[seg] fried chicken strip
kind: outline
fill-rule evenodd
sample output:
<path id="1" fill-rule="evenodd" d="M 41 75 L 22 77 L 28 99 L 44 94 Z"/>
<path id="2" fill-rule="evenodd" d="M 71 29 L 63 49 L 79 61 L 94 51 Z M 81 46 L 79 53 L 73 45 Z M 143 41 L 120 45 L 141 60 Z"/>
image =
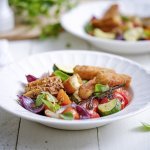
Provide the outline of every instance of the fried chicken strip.
<path id="1" fill-rule="evenodd" d="M 119 9 L 118 5 L 114 5 L 116 4 L 113 5 L 107 10 L 102 18 L 98 19 L 92 19 L 91 21 L 92 25 L 96 28 L 98 28 L 104 31 L 105 32 L 111 32 L 115 27 L 119 27 L 122 23 L 122 21 L 121 17 L 119 13 Z"/>
<path id="2" fill-rule="evenodd" d="M 119 14 L 119 6 L 116 4 L 115 4 L 111 5 L 111 6 L 104 14 L 103 19 L 110 18 L 116 16 L 120 15 Z"/>
<path id="3" fill-rule="evenodd" d="M 80 86 L 78 94 L 81 99 L 85 99 L 89 98 L 92 94 L 94 90 L 95 84 L 100 84 L 98 83 L 105 85 L 109 85 L 111 87 L 122 84 L 124 84 L 126 88 L 130 86 L 131 78 L 130 76 L 123 74 L 119 74 L 114 71 L 114 70 L 103 68 L 87 66 L 76 66 L 74 70 L 74 71 L 78 72 L 82 79 L 88 79 L 90 80 L 86 83 Z"/>
<path id="4" fill-rule="evenodd" d="M 123 74 L 120 74 L 111 72 L 107 73 L 109 72 L 99 72 L 96 77 L 96 83 L 100 83 L 105 85 L 108 84 L 110 86 L 114 86 L 122 84 L 125 84 L 125 87 L 129 87 L 131 81 L 131 77 L 127 75 Z"/>
<path id="5" fill-rule="evenodd" d="M 78 65 L 74 67 L 74 73 L 80 74 L 78 75 L 84 80 L 90 80 L 94 78 L 99 72 L 116 72 L 114 70 L 105 68 L 90 66 L 80 66 Z"/>

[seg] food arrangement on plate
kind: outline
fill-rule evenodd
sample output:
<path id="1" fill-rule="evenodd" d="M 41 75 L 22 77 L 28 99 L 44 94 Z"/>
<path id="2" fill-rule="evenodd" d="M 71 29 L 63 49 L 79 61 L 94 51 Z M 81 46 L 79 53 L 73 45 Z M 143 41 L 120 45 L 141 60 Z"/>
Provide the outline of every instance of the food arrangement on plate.
<path id="1" fill-rule="evenodd" d="M 86 25 L 85 27 L 85 31 L 89 34 L 96 37 L 108 39 L 122 40 L 127 41 L 133 41 L 146 40 L 150 40 L 150 17 L 144 17 L 132 16 L 124 15 L 119 12 L 119 5 L 115 4 L 114 4 L 109 7 L 109 8 L 103 15 L 101 18 L 96 18 L 94 15 L 91 19 Z"/>
<path id="2" fill-rule="evenodd" d="M 131 94 L 128 90 L 130 86 L 131 78 L 129 75 L 119 74 L 112 69 L 100 67 L 92 66 L 85 66 L 77 65 L 73 68 L 69 68 L 54 64 L 52 73 L 44 74 L 42 77 L 38 78 L 32 75 L 27 75 L 26 77 L 28 82 L 25 86 L 25 92 L 18 96 L 18 101 L 21 106 L 30 111 L 37 114 L 42 115 L 53 118 L 68 120 L 75 120 L 84 119 L 97 118 L 113 114 L 123 109 L 127 106 L 131 99 Z"/>

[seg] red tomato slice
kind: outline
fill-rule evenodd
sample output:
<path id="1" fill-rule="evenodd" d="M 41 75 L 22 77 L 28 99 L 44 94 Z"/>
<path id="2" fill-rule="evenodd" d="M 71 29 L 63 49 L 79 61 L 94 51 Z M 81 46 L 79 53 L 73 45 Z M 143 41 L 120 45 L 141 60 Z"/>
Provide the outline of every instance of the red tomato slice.
<path id="1" fill-rule="evenodd" d="M 121 101 L 122 105 L 122 109 L 129 103 L 130 97 L 128 91 L 124 90 L 121 88 L 119 89 L 117 89 L 114 93 L 114 98 L 117 98 Z"/>
<path id="2" fill-rule="evenodd" d="M 103 104 L 108 102 L 108 98 L 103 98 L 100 102 L 100 104 Z"/>
<path id="3" fill-rule="evenodd" d="M 124 104 L 126 103 L 124 98 L 120 93 L 116 92 L 114 92 L 113 97 L 119 99 L 121 103 L 121 109 L 124 109 L 126 105 Z"/>

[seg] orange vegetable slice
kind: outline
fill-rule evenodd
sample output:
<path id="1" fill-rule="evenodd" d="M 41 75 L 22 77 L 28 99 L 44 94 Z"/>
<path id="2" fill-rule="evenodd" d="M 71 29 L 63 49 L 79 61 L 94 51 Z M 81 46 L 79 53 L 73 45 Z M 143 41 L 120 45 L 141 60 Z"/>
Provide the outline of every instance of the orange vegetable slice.
<path id="1" fill-rule="evenodd" d="M 57 96 L 57 100 L 59 101 L 60 105 L 64 106 L 65 105 L 71 104 L 72 103 L 69 97 L 63 89 L 60 89 Z"/>

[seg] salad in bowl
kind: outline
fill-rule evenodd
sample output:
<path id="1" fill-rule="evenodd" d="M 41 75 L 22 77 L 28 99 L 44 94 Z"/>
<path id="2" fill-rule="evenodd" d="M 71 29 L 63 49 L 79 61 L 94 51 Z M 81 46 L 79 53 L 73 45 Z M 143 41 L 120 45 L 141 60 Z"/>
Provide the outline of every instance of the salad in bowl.
<path id="1" fill-rule="evenodd" d="M 85 27 L 85 31 L 90 35 L 100 38 L 113 39 L 117 40 L 132 41 L 146 40 L 150 40 L 150 17 L 141 17 L 134 15 L 125 15 L 120 13 L 118 4 L 112 4 L 103 15 L 104 16 L 100 17 L 93 16 L 90 20 L 86 25 Z"/>
<path id="2" fill-rule="evenodd" d="M 38 78 L 32 75 L 26 75 L 27 81 L 25 85 L 23 94 L 18 95 L 18 103 L 27 110 L 33 113 L 46 116 L 51 118 L 55 118 L 67 120 L 80 120 L 86 119 L 99 118 L 113 114 L 119 112 L 127 106 L 131 99 L 131 94 L 129 91 L 131 81 L 131 77 L 129 75 L 117 73 L 115 70 L 98 66 L 77 65 L 72 68 L 70 68 L 54 64 L 52 73 L 45 74 Z"/>

